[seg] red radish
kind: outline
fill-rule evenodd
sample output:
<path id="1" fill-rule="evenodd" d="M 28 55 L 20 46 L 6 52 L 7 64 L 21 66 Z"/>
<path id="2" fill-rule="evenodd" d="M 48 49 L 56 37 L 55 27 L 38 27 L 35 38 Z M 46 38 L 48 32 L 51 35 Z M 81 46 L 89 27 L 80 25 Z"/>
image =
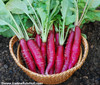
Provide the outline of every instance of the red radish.
<path id="1" fill-rule="evenodd" d="M 41 52 L 45 62 L 45 67 L 46 65 L 46 60 L 47 50 L 47 46 L 46 42 L 42 42 L 41 48 Z"/>
<path id="2" fill-rule="evenodd" d="M 36 69 L 35 64 L 32 57 L 30 53 L 26 42 L 25 39 L 21 39 L 20 41 L 21 51 L 25 61 L 28 67 L 31 71 L 36 72 Z"/>
<path id="3" fill-rule="evenodd" d="M 80 54 L 80 50 L 81 40 L 81 31 L 79 27 L 77 25 L 75 28 L 75 35 L 73 44 L 71 52 L 71 55 L 69 63 L 68 69 L 72 68 L 77 62 Z"/>
<path id="4" fill-rule="evenodd" d="M 41 74 L 39 70 L 37 68 L 37 73 Z"/>
<path id="5" fill-rule="evenodd" d="M 69 61 L 71 53 L 72 46 L 74 37 L 74 31 L 71 31 L 70 35 L 69 36 L 65 47 L 64 56 L 64 64 L 62 70 L 62 72 L 67 70 L 68 68 Z"/>
<path id="6" fill-rule="evenodd" d="M 53 30 L 55 38 L 55 42 L 56 48 L 59 44 L 59 32 L 56 32 L 55 34 L 56 29 L 55 31 L 55 26 L 53 24 Z"/>
<path id="7" fill-rule="evenodd" d="M 29 40 L 29 37 L 26 31 L 26 30 L 22 22 L 20 17 L 19 16 L 20 24 L 21 24 L 21 27 L 17 23 L 12 14 L 10 13 L 10 11 L 8 10 L 6 11 L 6 9 L 4 5 L 4 3 L 2 3 L 0 2 L 4 8 L 6 12 L 6 14 L 9 14 L 9 16 L 8 16 L 10 19 L 11 20 L 11 23 L 13 22 L 13 25 L 12 24 L 9 24 L 4 19 L 3 22 L 6 22 L 6 23 L 11 29 L 15 34 L 17 36 L 20 42 L 20 46 L 21 46 L 21 51 L 24 58 L 24 59 L 28 67 L 31 71 L 36 72 L 36 68 L 32 57 L 31 54 L 30 54 L 29 49 L 28 49 L 27 42 L 25 40 Z M 24 29 L 22 33 L 22 28 Z M 21 27 L 22 27 L 22 28 Z"/>
<path id="8" fill-rule="evenodd" d="M 47 49 L 47 58 L 48 64 L 46 70 L 46 74 L 48 74 L 50 70 L 54 65 L 55 59 L 55 46 L 54 39 L 54 35 L 53 31 L 50 31 L 48 36 Z"/>
<path id="9" fill-rule="evenodd" d="M 64 47 L 61 45 L 60 44 L 57 48 L 56 58 L 55 65 L 55 73 L 60 73 L 62 69 L 63 65 L 64 52 Z"/>
<path id="10" fill-rule="evenodd" d="M 58 31 L 55 35 L 56 43 L 55 42 L 57 48 L 59 44 L 59 35 Z"/>
<path id="11" fill-rule="evenodd" d="M 43 62 L 45 62 L 42 55 L 40 50 L 38 46 L 35 41 L 30 39 L 30 40 L 27 41 L 27 44 L 31 52 L 31 54 L 32 54 L 36 64 L 41 74 L 44 74 L 45 67 L 45 63 Z"/>
<path id="12" fill-rule="evenodd" d="M 39 34 L 36 34 L 36 41 L 37 45 L 41 48 L 42 39 L 41 38 Z"/>
<path id="13" fill-rule="evenodd" d="M 42 40 L 39 34 L 37 34 L 36 37 L 36 42 L 39 47 L 41 50 L 42 55 L 44 59 L 45 62 L 46 60 L 46 42 L 42 42 Z M 46 66 L 46 61 L 45 64 Z"/>
<path id="14" fill-rule="evenodd" d="M 55 26 L 53 24 L 53 32 L 55 36 Z"/>
<path id="15" fill-rule="evenodd" d="M 54 74 L 54 67 L 52 67 L 49 72 L 49 74 Z"/>

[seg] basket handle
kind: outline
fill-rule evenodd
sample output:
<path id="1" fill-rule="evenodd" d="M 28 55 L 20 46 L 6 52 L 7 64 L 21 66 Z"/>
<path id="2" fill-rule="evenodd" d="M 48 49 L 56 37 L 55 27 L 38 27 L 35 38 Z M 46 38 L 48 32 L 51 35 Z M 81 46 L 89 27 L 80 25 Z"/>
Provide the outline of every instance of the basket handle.
<path id="1" fill-rule="evenodd" d="M 13 36 L 10 41 L 9 44 L 9 49 L 12 56 L 16 63 L 18 62 L 18 61 L 14 53 L 13 48 L 14 45 L 18 40 L 17 36 Z"/>

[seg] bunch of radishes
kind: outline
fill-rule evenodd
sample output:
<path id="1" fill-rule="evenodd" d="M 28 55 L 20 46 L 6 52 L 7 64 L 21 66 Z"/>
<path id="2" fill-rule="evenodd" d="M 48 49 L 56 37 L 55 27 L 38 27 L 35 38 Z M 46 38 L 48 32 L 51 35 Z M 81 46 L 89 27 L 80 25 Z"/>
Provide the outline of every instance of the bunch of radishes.
<path id="1" fill-rule="evenodd" d="M 6 9 L 6 7 L 2 1 L 2 0 L 0 2 L 1 7 L 0 10 L 3 11 L 3 16 L 8 16 L 6 17 L 5 18 L 0 15 L 0 25 L 8 25 L 16 35 L 19 39 L 20 44 L 21 48 L 21 52 L 28 68 L 30 70 L 37 73 L 42 74 L 48 75 L 49 74 L 54 74 L 66 71 L 67 70 L 72 68 L 77 62 L 79 58 L 80 53 L 81 39 L 81 31 L 80 26 L 82 22 L 85 18 L 85 16 L 89 8 L 89 0 L 81 2 L 84 4 L 83 2 L 87 2 L 85 3 L 83 11 L 79 9 L 80 3 L 81 1 L 78 2 L 77 0 L 53 0 L 40 0 L 40 4 L 39 4 L 34 8 L 31 1 L 30 0 L 26 0 L 26 3 L 20 0 L 18 2 L 15 0 L 10 1 L 12 2 L 8 2 L 7 6 L 9 7 L 9 4 L 14 6 L 11 7 L 11 8 Z M 35 38 L 29 38 L 28 34 L 21 20 L 20 15 L 18 20 L 20 21 L 21 25 L 18 25 L 15 20 L 11 13 L 12 12 L 14 11 L 15 13 L 15 10 L 20 11 L 20 10 L 27 15 L 32 22 L 36 31 L 36 35 Z M 29 14 L 31 13 L 27 10 L 30 8 L 33 13 L 34 14 Z M 18 6 L 16 6 L 11 3 L 18 4 Z M 28 3 L 28 6 L 25 4 Z M 11 19 L 7 21 L 6 20 L 8 19 Z M 52 4 L 53 6 L 50 5 Z M 66 27 L 67 25 L 67 29 Z"/>
<path id="2" fill-rule="evenodd" d="M 59 33 L 55 33 L 55 31 L 51 30 L 50 30 L 47 38 L 47 42 L 42 42 L 42 40 L 39 34 L 36 34 L 36 35 L 35 39 L 29 39 L 26 43 L 25 39 L 21 39 L 20 41 L 21 51 L 23 55 L 25 61 L 29 69 L 34 72 L 38 72 L 42 74 L 50 74 L 59 73 L 71 68 L 77 63 L 79 55 L 80 55 L 81 36 L 81 31 L 79 27 L 77 25 L 74 32 L 72 29 L 71 31 L 68 38 L 65 46 L 60 44 L 59 41 Z M 38 69 L 35 68 L 37 67 Z M 34 62 L 35 60 L 35 64 Z"/>

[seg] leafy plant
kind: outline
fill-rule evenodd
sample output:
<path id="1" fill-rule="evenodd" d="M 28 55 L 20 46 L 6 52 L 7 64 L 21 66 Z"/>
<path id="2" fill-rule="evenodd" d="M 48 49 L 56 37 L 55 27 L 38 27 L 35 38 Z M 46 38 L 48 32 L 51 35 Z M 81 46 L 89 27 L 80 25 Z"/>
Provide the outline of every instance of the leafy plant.
<path id="1" fill-rule="evenodd" d="M 18 21 L 18 16 L 20 16 L 22 22 L 26 29 L 34 24 L 38 34 L 43 33 L 42 37 L 47 35 L 51 25 L 54 23 L 56 26 L 56 28 L 58 28 L 57 24 L 59 24 L 60 31 L 64 31 L 65 24 L 66 25 L 70 27 L 68 27 L 69 29 L 75 26 L 72 24 L 75 22 L 77 18 L 76 17 L 77 13 L 79 15 L 78 17 L 82 19 L 79 22 L 81 26 L 85 23 L 97 21 L 100 21 L 100 10 L 98 9 L 96 9 L 100 7 L 100 0 L 8 0 L 3 0 L 4 3 L 5 1 L 6 7 L 7 9 L 11 11 L 14 18 L 18 25 L 20 25 L 21 24 L 19 20 Z M 7 25 L 0 25 L 0 35 L 2 35 L 6 37 L 10 37 L 14 35 L 10 29 Z M 83 14 L 83 9 L 87 1 L 88 3 L 86 9 L 84 12 L 84 16 L 81 17 L 82 12 Z M 3 16 L 3 11 L 1 10 L 0 16 L 4 17 Z M 65 35 L 59 34 L 63 36 L 62 38 L 62 39 L 66 38 L 64 36 Z M 78 9 L 78 11 L 77 12 L 76 6 L 77 3 Z M 6 19 L 8 20 L 9 23 L 9 20 L 6 15 Z M 45 30 L 47 31 L 42 31 L 46 29 L 44 28 L 49 28 Z M 76 3 L 75 5 L 75 1 L 76 1 Z M 1 4 L 0 7 L 2 7 Z M 53 22 L 55 21 L 57 22 Z M 60 10 L 62 11 L 59 11 Z M 61 17 L 62 16 L 64 17 Z"/>

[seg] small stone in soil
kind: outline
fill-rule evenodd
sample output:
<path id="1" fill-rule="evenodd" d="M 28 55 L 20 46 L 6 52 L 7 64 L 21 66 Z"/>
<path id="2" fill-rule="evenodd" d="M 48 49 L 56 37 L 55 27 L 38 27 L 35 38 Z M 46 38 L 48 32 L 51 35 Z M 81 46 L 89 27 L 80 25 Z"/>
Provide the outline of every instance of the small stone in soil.
<path id="1" fill-rule="evenodd" d="M 88 76 L 83 76 L 83 78 L 88 79 Z"/>
<path id="2" fill-rule="evenodd" d="M 6 65 L 4 65 L 4 68 L 8 68 L 8 66 Z"/>
<path id="3" fill-rule="evenodd" d="M 91 45 L 91 49 L 92 48 L 95 46 Z"/>

